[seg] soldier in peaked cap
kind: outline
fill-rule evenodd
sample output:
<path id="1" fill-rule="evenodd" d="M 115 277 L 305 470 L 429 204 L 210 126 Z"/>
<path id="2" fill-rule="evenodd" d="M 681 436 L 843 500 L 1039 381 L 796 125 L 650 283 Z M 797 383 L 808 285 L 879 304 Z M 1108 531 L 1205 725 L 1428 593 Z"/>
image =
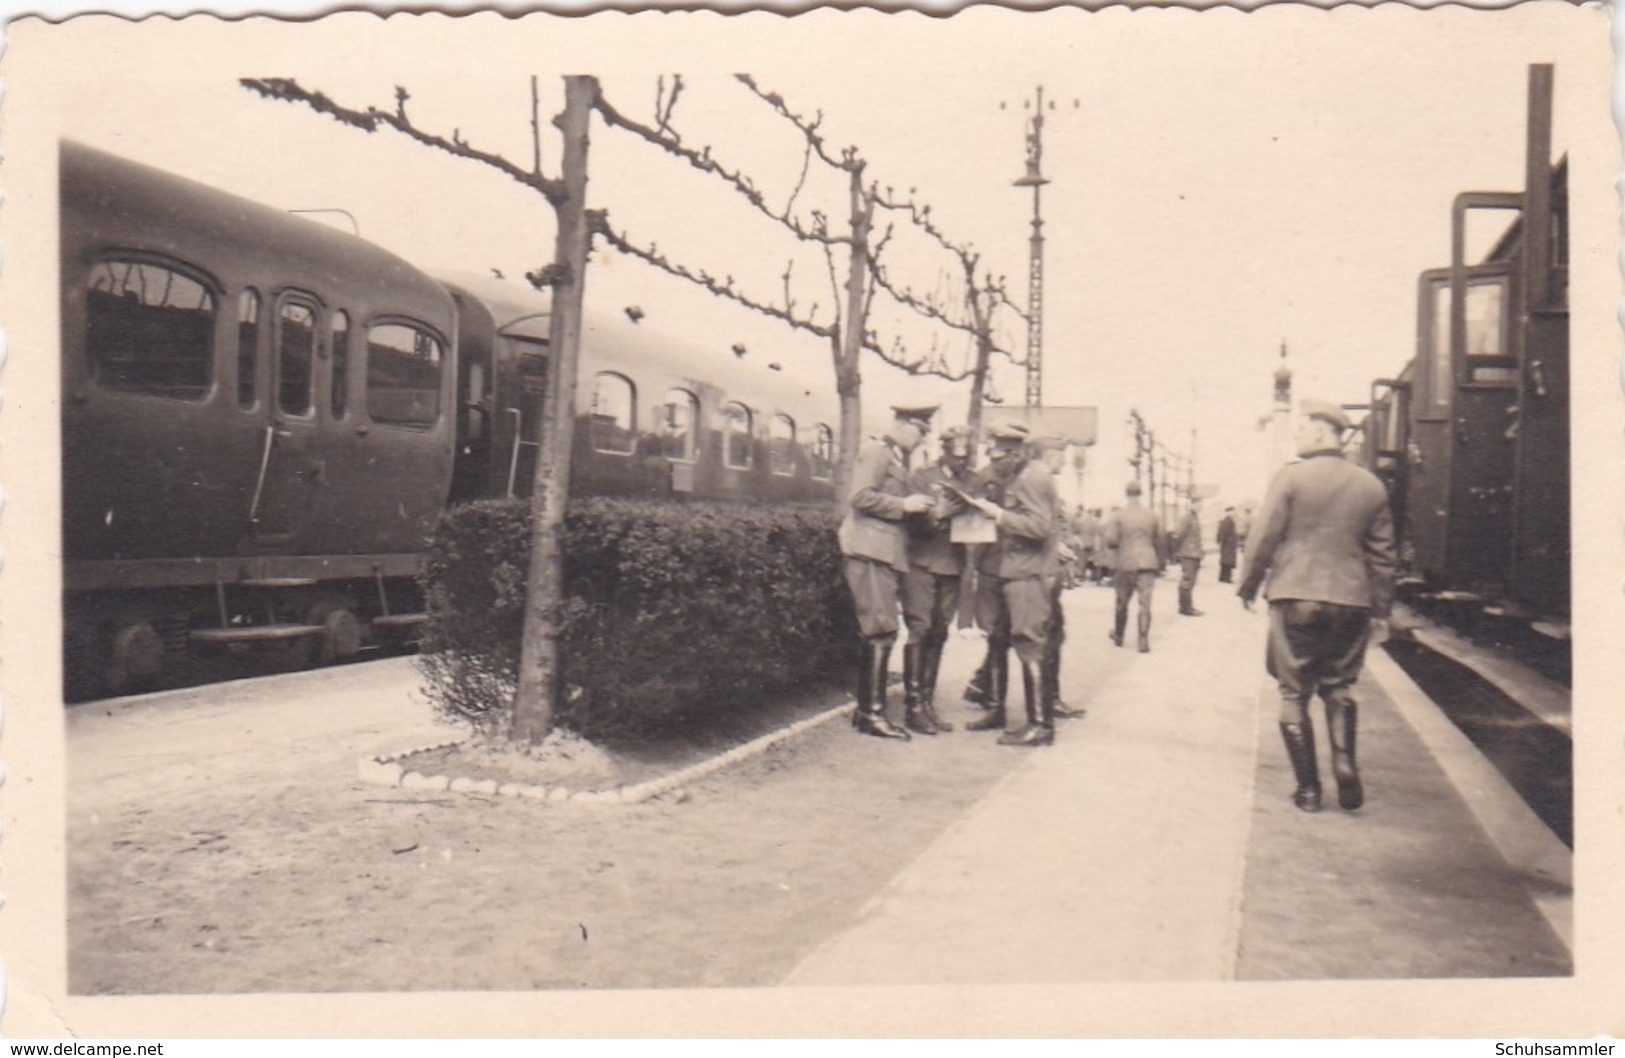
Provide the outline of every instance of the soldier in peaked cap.
<path id="1" fill-rule="evenodd" d="M 1277 682 L 1281 701 L 1279 724 L 1297 785 L 1292 800 L 1305 813 L 1320 810 L 1321 792 L 1313 729 L 1306 706 L 1316 692 L 1323 701 L 1340 808 L 1353 811 L 1364 802 L 1355 751 L 1357 705 L 1350 691 L 1360 673 L 1369 641 L 1385 638 L 1395 561 L 1393 527 L 1386 491 L 1376 476 L 1344 459 L 1340 438 L 1351 424 L 1339 406 L 1307 399 L 1302 405 L 1295 439 L 1299 460 L 1280 469 L 1272 481 L 1247 542 L 1239 596 L 1249 609 L 1262 585 L 1271 608 L 1266 667 Z"/>
<path id="2" fill-rule="evenodd" d="M 1043 655 L 1050 613 L 1047 577 L 1057 571 L 1054 524 L 1060 512 L 1052 473 L 1042 461 L 1029 461 L 1026 452 L 1027 431 L 1013 423 L 992 430 L 992 457 L 982 496 L 967 501 L 995 520 L 998 540 L 985 548 L 978 562 L 977 623 L 987 630 L 989 648 L 987 693 L 989 714 L 967 726 L 974 730 L 1007 729 L 999 741 L 1003 745 L 1044 746 L 1054 742 L 1052 703 L 1046 695 Z M 1025 694 L 1026 724 L 1018 728 L 1007 724 L 1008 655 L 1012 646 L 1021 665 Z"/>
<path id="3" fill-rule="evenodd" d="M 1194 607 L 1193 595 L 1204 552 L 1200 518 L 1201 500 L 1193 496 L 1190 500 L 1188 509 L 1176 534 L 1174 552 L 1181 566 L 1181 577 L 1179 585 L 1179 614 L 1187 616 L 1201 616 L 1201 612 Z"/>
<path id="4" fill-rule="evenodd" d="M 902 604 L 908 639 L 903 651 L 905 726 L 918 734 L 931 735 L 953 731 L 953 724 L 942 720 L 935 711 L 935 692 L 944 646 L 959 606 L 965 547 L 951 541 L 950 518 L 965 507 L 957 495 L 975 488 L 970 466 L 972 435 L 966 426 L 954 426 L 942 432 L 940 460 L 914 470 L 908 481 L 910 492 L 933 495 L 936 503 L 930 511 L 908 517 L 909 568 L 902 578 Z"/>
<path id="5" fill-rule="evenodd" d="M 909 567 L 904 521 L 907 517 L 932 510 L 935 500 L 930 494 L 911 491 L 908 481 L 908 459 L 927 434 L 935 406 L 894 406 L 894 422 L 880 437 L 870 438 L 861 446 L 854 466 L 846 514 L 839 531 L 845 576 L 853 597 L 863 648 L 853 724 L 861 733 L 907 741 L 909 732 L 891 722 L 885 715 L 887 678 L 891 650 L 897 634 L 900 584 Z"/>
<path id="6" fill-rule="evenodd" d="M 1131 597 L 1138 597 L 1137 628 L 1139 653 L 1149 653 L 1149 636 L 1152 614 L 1151 607 L 1156 578 L 1165 567 L 1164 536 L 1157 516 L 1141 502 L 1142 486 L 1138 480 L 1130 480 L 1125 486 L 1125 504 L 1114 511 L 1104 531 L 1106 546 L 1115 552 L 1113 585 L 1115 595 L 1114 622 L 1111 637 L 1116 646 L 1123 646 Z"/>

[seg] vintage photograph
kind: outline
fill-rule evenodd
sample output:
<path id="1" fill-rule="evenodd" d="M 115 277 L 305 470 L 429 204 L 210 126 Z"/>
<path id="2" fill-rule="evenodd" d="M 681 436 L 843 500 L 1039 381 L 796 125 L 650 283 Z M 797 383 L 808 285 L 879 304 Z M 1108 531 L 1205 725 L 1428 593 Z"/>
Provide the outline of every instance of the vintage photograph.
<path id="1" fill-rule="evenodd" d="M 1543 2 L 1506 8 L 970 9 L 954 13 L 334 14 L 307 20 L 19 18 L 6 28 L 0 321 L 7 335 L 0 473 L 7 496 L 0 652 L 5 701 L 6 1034 L 16 1036 L 834 1035 L 975 1036 L 1591 1036 L 1619 1031 L 1620 720 L 1611 646 L 1620 615 L 1618 170 L 1608 8 Z"/>

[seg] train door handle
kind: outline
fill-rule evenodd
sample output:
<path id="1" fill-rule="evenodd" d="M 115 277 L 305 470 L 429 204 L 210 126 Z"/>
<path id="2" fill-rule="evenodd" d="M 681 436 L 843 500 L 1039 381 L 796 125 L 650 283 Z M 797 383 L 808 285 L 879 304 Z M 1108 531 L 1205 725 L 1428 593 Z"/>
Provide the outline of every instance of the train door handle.
<path id="1" fill-rule="evenodd" d="M 279 439 L 290 439 L 293 435 L 292 430 L 285 427 L 281 427 L 274 430 L 275 437 Z"/>
<path id="2" fill-rule="evenodd" d="M 1535 395 L 1543 398 L 1547 396 L 1547 391 L 1543 360 L 1535 359 L 1529 363 L 1529 371 Z"/>

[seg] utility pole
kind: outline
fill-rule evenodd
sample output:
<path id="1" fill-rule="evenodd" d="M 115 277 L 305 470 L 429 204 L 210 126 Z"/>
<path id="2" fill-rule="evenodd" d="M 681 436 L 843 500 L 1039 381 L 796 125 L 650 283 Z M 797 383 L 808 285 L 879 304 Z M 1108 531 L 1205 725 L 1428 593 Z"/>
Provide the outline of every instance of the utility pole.
<path id="1" fill-rule="evenodd" d="M 1027 124 L 1026 142 L 1026 173 L 1014 182 L 1012 186 L 1033 188 L 1032 232 L 1030 238 L 1027 360 L 1026 370 L 1025 405 L 1030 408 L 1042 407 L 1043 328 L 1043 255 L 1044 241 L 1041 211 L 1041 189 L 1049 180 L 1042 175 L 1042 138 L 1045 104 L 1043 85 L 1038 85 L 1032 104 L 1033 115 Z M 1055 102 L 1049 101 L 1049 109 L 1054 110 Z"/>

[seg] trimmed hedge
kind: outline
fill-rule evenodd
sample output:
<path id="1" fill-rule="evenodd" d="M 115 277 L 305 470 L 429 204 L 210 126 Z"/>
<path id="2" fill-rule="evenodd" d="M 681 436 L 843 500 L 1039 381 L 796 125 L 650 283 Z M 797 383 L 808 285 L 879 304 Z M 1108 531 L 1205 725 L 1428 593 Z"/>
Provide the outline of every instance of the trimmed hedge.
<path id="1" fill-rule="evenodd" d="M 565 526 L 565 599 L 560 608 L 560 679 L 556 723 L 586 737 L 620 743 L 654 739 L 703 717 L 749 708 L 763 696 L 812 682 L 846 680 L 855 661 L 857 631 L 836 542 L 837 516 L 826 507 L 756 506 L 588 498 L 570 503 Z M 504 736 L 517 670 L 529 545 L 529 511 L 527 502 L 503 500 L 459 505 L 444 517 L 430 546 L 424 586 L 429 617 L 418 664 L 428 678 L 428 696 L 442 715 L 471 722 L 481 733 Z"/>

